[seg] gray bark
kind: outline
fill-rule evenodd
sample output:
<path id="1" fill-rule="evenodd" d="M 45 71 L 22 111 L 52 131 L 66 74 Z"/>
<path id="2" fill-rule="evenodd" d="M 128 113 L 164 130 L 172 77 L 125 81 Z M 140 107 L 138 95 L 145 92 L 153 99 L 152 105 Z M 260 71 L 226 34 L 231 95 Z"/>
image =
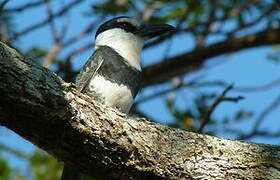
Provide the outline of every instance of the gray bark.
<path id="1" fill-rule="evenodd" d="M 20 55 L 13 49 L 0 42 L 0 124 L 10 129 L 51 154 L 59 160 L 64 162 L 86 174 L 93 175 L 98 179 L 108 179 L 112 178 L 123 179 L 244 179 L 280 179 L 280 146 L 251 143 L 231 140 L 193 133 L 150 122 L 145 119 L 132 119 L 112 109 L 91 101 L 88 97 L 75 91 L 74 85 L 64 82 L 53 73 L 32 61 Z"/>

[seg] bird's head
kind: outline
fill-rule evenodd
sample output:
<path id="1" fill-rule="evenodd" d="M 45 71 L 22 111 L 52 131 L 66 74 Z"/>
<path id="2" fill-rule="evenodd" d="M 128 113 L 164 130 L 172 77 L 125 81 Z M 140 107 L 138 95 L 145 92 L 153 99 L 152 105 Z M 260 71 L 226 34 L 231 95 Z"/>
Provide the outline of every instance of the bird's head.
<path id="1" fill-rule="evenodd" d="M 166 24 L 148 24 L 142 23 L 131 17 L 122 16 L 120 17 L 114 18 L 102 24 L 98 29 L 95 36 L 96 44 L 96 49 L 102 46 L 108 46 L 112 48 L 117 52 L 131 65 L 141 71 L 140 64 L 140 57 L 141 51 L 145 41 L 152 38 L 163 34 L 170 31 L 174 30 L 173 26 Z"/>

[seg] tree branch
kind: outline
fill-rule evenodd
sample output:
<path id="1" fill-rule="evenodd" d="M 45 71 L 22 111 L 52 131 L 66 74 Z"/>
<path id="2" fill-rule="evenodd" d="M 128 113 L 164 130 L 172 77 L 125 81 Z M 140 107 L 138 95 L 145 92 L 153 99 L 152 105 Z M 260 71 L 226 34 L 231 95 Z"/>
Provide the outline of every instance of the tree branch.
<path id="1" fill-rule="evenodd" d="M 229 85 L 228 87 L 224 89 L 224 90 L 215 100 L 211 105 L 206 111 L 202 119 L 202 121 L 197 131 L 198 133 L 202 133 L 203 130 L 206 125 L 210 122 L 211 118 L 211 116 L 214 111 L 220 103 L 225 101 L 238 102 L 238 101 L 243 99 L 245 98 L 241 96 L 235 97 L 226 97 L 226 95 L 229 91 L 233 89 L 233 85 Z"/>
<path id="2" fill-rule="evenodd" d="M 280 147 L 276 146 L 235 141 L 197 134 L 150 122 L 144 119 L 132 119 L 123 114 L 92 101 L 87 96 L 78 93 L 72 85 L 64 82 L 53 73 L 32 61 L 19 55 L 15 50 L 0 42 L 0 124 L 7 127 L 48 152 L 58 159 L 87 174 L 94 175 L 96 179 L 221 179 L 278 179 L 280 175 Z"/>
<path id="3" fill-rule="evenodd" d="M 280 32 L 279 34 L 280 28 L 276 29 L 271 29 L 267 30 L 254 34 L 249 35 L 234 39 L 228 39 L 222 42 L 219 42 L 206 47 L 200 48 L 193 51 L 176 56 L 144 68 L 143 71 L 144 86 L 147 86 L 165 82 L 173 77 L 187 73 L 192 72 L 196 70 L 209 58 L 243 49 L 245 49 L 259 46 L 279 44 L 280 42 Z"/>

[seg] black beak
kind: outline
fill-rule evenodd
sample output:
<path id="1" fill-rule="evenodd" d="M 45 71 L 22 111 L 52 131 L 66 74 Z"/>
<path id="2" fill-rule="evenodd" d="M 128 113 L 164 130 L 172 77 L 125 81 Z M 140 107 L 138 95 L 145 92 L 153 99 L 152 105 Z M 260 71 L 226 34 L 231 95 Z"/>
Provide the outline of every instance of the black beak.
<path id="1" fill-rule="evenodd" d="M 149 39 L 163 34 L 172 31 L 176 30 L 175 29 L 173 26 L 166 24 L 144 24 L 140 26 L 140 27 L 135 33 L 140 36 L 144 38 L 148 38 Z"/>

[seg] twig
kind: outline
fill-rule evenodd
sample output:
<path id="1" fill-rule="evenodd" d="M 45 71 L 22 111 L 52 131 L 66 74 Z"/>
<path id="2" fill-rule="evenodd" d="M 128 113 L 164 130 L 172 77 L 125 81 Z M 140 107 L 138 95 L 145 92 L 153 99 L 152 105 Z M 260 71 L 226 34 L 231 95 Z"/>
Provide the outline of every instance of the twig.
<path id="1" fill-rule="evenodd" d="M 229 35 L 228 36 L 228 37 L 232 37 L 235 34 L 247 28 L 256 24 L 266 17 L 274 11 L 278 9 L 276 7 L 272 5 L 269 9 L 268 9 L 262 14 L 252 21 L 247 23 L 247 24 L 242 25 L 235 29 L 225 34 Z"/>
<path id="2" fill-rule="evenodd" d="M 181 88 L 192 84 L 192 82 L 182 82 L 182 80 L 179 84 L 171 88 L 157 92 L 151 95 L 149 95 L 145 97 L 142 98 L 136 102 L 135 103 L 135 104 L 139 104 L 141 103 L 149 100 L 160 96 L 168 93 L 172 92 Z"/>
<path id="3" fill-rule="evenodd" d="M 87 44 L 85 44 L 85 45 L 74 50 L 67 55 L 66 58 L 67 59 L 71 57 L 81 53 L 91 48 L 93 49 L 94 45 L 94 44 L 95 43 L 91 42 Z"/>
<path id="4" fill-rule="evenodd" d="M 63 25 L 61 29 L 60 35 L 59 35 L 61 40 L 63 40 L 65 37 L 67 33 L 67 31 L 69 27 L 70 22 L 70 18 L 68 13 L 65 13 L 66 18 L 65 16 L 64 20 Z M 65 1 L 63 1 L 65 0 L 61 1 L 62 6 L 65 7 Z"/>
<path id="5" fill-rule="evenodd" d="M 172 44 L 173 40 L 172 42 L 172 37 L 170 37 L 167 42 L 167 45 L 163 53 L 163 55 L 161 59 L 165 60 L 166 59 L 167 59 L 172 46 Z"/>
<path id="6" fill-rule="evenodd" d="M 50 2 L 50 0 L 44 0 L 45 2 L 45 4 L 48 16 L 49 22 L 48 22 L 50 25 L 51 32 L 54 39 L 55 44 L 56 43 L 59 43 L 60 42 L 60 38 L 57 31 L 55 24 L 54 19 L 52 8 Z"/>
<path id="7" fill-rule="evenodd" d="M 52 65 L 53 61 L 58 53 L 62 46 L 61 45 L 61 40 L 59 36 L 54 22 L 54 18 L 51 5 L 49 0 L 44 0 L 45 2 L 46 7 L 49 21 L 49 23 L 52 35 L 54 42 L 55 43 L 53 47 L 47 54 L 45 58 L 45 61 L 43 62 L 43 66 L 47 68 Z"/>
<path id="8" fill-rule="evenodd" d="M 201 88 L 210 86 L 219 87 L 224 87 L 228 86 L 228 84 L 222 81 L 217 81 L 202 82 L 192 81 L 186 82 L 182 82 L 176 86 L 174 86 L 168 89 L 163 90 L 156 92 L 153 94 L 145 96 L 138 100 L 136 103 L 137 104 L 144 102 L 149 100 L 163 95 L 185 87 L 190 88 Z M 280 86 L 280 79 L 277 79 L 265 84 L 259 86 L 251 87 L 234 87 L 232 90 L 236 92 L 245 92 L 247 93 L 259 91 L 269 90 L 276 87 Z"/>
<path id="9" fill-rule="evenodd" d="M 0 5 L 0 12 L 1 12 L 6 4 L 6 2 L 7 4 L 9 0 L 4 0 Z"/>
<path id="10" fill-rule="evenodd" d="M 99 22 L 104 19 L 105 16 L 101 16 L 98 21 L 91 22 L 86 28 L 77 34 L 73 36 L 63 43 L 63 46 L 66 47 L 76 42 L 80 39 L 91 33 Z"/>
<path id="11" fill-rule="evenodd" d="M 23 152 L 15 148 L 10 147 L 5 144 L 2 144 L 1 142 L 0 147 L 0 148 L 2 152 L 5 151 L 16 156 L 17 157 L 23 159 L 28 159 L 29 156 Z"/>
<path id="12" fill-rule="evenodd" d="M 40 1 L 28 3 L 24 5 L 16 7 L 17 8 L 5 9 L 5 12 L 20 12 L 28 8 L 30 8 L 38 6 L 44 3 L 44 1 L 42 0 Z"/>
<path id="13" fill-rule="evenodd" d="M 275 80 L 274 80 L 265 84 L 253 87 L 235 87 L 234 89 L 235 91 L 244 92 L 253 92 L 260 91 L 269 90 L 275 87 L 276 87 L 280 86 L 280 78 Z"/>
<path id="14" fill-rule="evenodd" d="M 216 98 L 216 99 L 207 110 L 205 114 L 203 115 L 202 122 L 200 126 L 197 131 L 199 133 L 201 133 L 206 125 L 206 124 L 210 122 L 211 118 L 210 117 L 211 115 L 219 104 L 224 101 L 239 102 L 237 101 L 241 100 L 245 98 L 241 96 L 235 97 L 225 97 L 226 94 L 232 89 L 233 89 L 233 85 L 229 85 L 222 93 L 221 95 Z"/>
<path id="15" fill-rule="evenodd" d="M 213 1 L 210 1 L 210 11 L 208 16 L 208 20 L 207 20 L 205 25 L 204 26 L 204 30 L 198 34 L 196 42 L 195 49 L 203 48 L 205 45 L 205 40 L 211 30 L 211 26 L 216 20 L 215 15 L 217 8 L 217 4 L 219 3 L 215 0 L 211 0 Z"/>
<path id="16" fill-rule="evenodd" d="M 47 18 L 36 24 L 30 26 L 20 32 L 14 34 L 12 38 L 15 39 L 16 39 L 20 36 L 24 34 L 26 34 L 32 31 L 45 25 L 50 21 L 50 17 L 47 17 Z M 83 2 L 84 1 L 76 0 L 74 1 L 73 1 L 59 11 L 53 14 L 53 18 L 59 17 L 61 16 L 68 11 L 74 6 L 79 3 Z"/>
<path id="17" fill-rule="evenodd" d="M 253 131 L 257 130 L 263 120 L 272 112 L 278 107 L 280 106 L 280 94 L 268 107 L 264 109 L 264 110 L 259 116 L 257 119 L 253 128 Z"/>

